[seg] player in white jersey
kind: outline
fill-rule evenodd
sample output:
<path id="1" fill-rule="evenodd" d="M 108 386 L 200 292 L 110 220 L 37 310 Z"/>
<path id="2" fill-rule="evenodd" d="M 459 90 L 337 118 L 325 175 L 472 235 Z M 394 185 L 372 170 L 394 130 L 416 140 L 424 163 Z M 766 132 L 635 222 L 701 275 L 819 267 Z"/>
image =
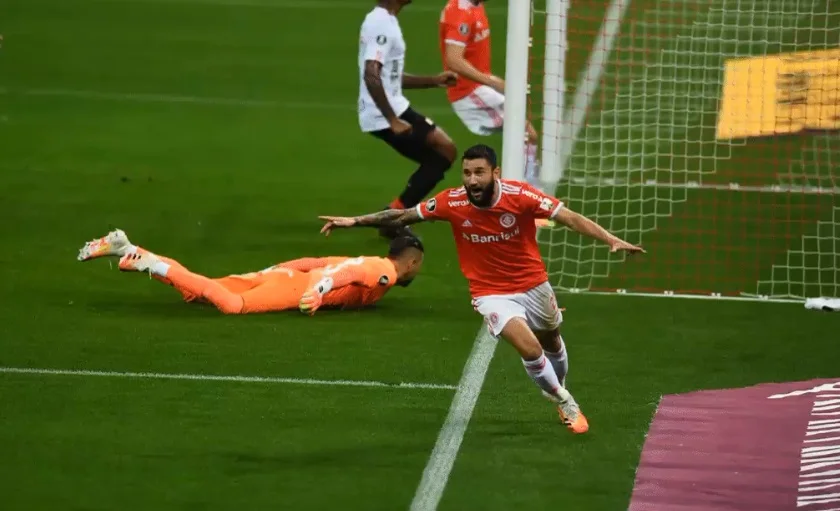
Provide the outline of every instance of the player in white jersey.
<path id="1" fill-rule="evenodd" d="M 405 157 L 420 165 L 412 175 L 404 191 L 388 205 L 387 209 L 401 209 L 413 207 L 425 198 L 442 179 L 456 157 L 457 149 L 448 135 L 429 118 L 413 110 L 402 89 L 449 87 L 455 84 L 456 76 L 452 71 L 432 76 L 418 76 L 405 73 L 406 44 L 397 18 L 398 12 L 412 0 L 379 0 L 375 8 L 367 14 L 361 27 L 359 54 L 360 85 L 358 107 L 360 130 L 381 139 Z M 390 238 L 410 234 L 407 228 L 380 228 L 380 235 Z"/>

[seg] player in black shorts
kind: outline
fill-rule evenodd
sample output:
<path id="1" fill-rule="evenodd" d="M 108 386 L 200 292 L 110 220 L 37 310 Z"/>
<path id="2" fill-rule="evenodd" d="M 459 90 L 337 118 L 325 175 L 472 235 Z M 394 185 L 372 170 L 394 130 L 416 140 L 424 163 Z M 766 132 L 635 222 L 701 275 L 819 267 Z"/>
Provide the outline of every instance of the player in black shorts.
<path id="1" fill-rule="evenodd" d="M 396 134 L 392 128 L 371 132 L 372 135 L 384 141 L 403 156 L 419 164 L 417 170 L 411 175 L 403 192 L 387 206 L 393 209 L 403 209 L 415 206 L 434 190 L 454 161 L 457 149 L 449 137 L 428 118 L 410 108 L 397 118 L 408 124 L 411 128 L 408 133 Z M 389 238 L 397 236 L 408 228 L 390 229 L 380 229 L 380 234 Z"/>
<path id="2" fill-rule="evenodd" d="M 367 15 L 361 28 L 359 61 L 361 76 L 359 107 L 359 119 L 362 130 L 382 140 L 403 156 L 417 163 L 419 167 L 410 177 L 404 191 L 385 208 L 402 209 L 414 207 L 434 190 L 456 158 L 457 149 L 449 136 L 430 119 L 412 109 L 402 93 L 402 89 L 449 87 L 455 84 L 456 75 L 450 71 L 431 76 L 417 76 L 404 73 L 405 43 L 395 15 L 411 0 L 380 0 L 375 8 Z M 412 233 L 406 228 L 380 228 L 380 235 L 391 238 Z"/>

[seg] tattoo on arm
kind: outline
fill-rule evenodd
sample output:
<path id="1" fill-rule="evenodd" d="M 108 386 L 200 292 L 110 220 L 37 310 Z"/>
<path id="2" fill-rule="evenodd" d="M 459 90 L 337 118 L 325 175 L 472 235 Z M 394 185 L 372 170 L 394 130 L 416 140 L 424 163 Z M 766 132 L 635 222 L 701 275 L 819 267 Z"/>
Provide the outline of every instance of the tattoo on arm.
<path id="1" fill-rule="evenodd" d="M 414 207 L 407 209 L 391 209 L 356 217 L 356 225 L 362 226 L 379 227 L 400 227 L 420 222 L 423 220 L 419 215 Z"/>
<path id="2" fill-rule="evenodd" d="M 381 78 L 382 64 L 376 61 L 369 60 L 365 62 L 364 75 L 364 83 L 374 102 L 377 107 L 386 119 L 390 122 L 397 118 L 387 98 Z"/>

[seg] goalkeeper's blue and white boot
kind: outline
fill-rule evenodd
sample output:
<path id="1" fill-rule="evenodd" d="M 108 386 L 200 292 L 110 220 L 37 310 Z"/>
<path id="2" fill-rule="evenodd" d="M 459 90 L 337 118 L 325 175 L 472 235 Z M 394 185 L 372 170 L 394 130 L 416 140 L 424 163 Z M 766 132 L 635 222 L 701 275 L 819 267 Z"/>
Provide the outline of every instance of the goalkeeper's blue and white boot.
<path id="1" fill-rule="evenodd" d="M 104 237 L 92 240 L 86 243 L 79 251 L 77 258 L 80 261 L 86 261 L 96 258 L 110 256 L 121 257 L 127 254 L 130 247 L 132 246 L 124 231 L 117 229 L 110 232 Z"/>

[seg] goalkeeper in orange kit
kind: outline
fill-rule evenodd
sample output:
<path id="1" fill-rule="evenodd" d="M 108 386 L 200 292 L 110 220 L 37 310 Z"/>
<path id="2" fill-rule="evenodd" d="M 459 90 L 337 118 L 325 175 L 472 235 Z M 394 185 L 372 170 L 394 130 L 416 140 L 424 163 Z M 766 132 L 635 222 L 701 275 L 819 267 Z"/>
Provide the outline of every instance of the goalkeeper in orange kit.
<path id="1" fill-rule="evenodd" d="M 280 263 L 260 271 L 217 278 L 210 278 L 191 272 L 175 260 L 155 254 L 131 243 L 123 230 L 114 230 L 104 237 L 87 242 L 79 251 L 78 261 L 86 261 L 104 256 L 120 257 L 119 270 L 124 271 L 147 272 L 156 279 L 176 288 L 187 302 L 209 302 L 226 314 L 246 314 L 297 309 L 312 316 L 319 308 L 356 308 L 374 304 L 386 294 L 394 285 L 407 286 L 418 273 L 423 263 L 424 249 L 419 239 L 409 236 L 398 237 L 391 242 L 387 257 L 339 257 L 303 258 Z"/>

